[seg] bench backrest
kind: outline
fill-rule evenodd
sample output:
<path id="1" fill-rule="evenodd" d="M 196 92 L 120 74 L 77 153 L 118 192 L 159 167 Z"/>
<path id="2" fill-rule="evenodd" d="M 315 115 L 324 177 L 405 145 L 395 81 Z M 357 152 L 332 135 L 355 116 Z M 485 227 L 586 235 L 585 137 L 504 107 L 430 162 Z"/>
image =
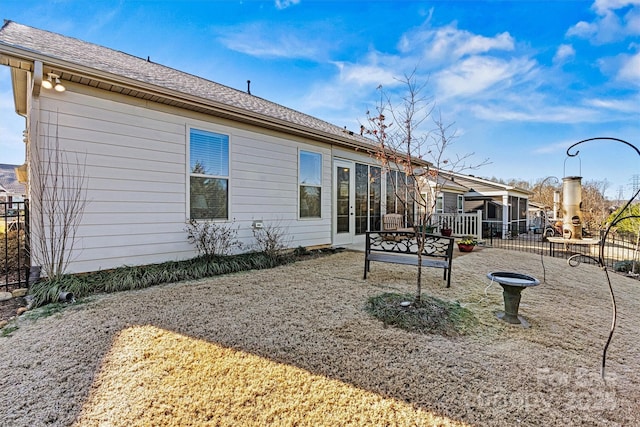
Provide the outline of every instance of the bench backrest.
<path id="1" fill-rule="evenodd" d="M 394 214 L 387 214 L 383 215 L 383 230 L 396 230 L 404 227 L 403 220 L 403 214 L 398 214 L 392 213 Z"/>
<path id="2" fill-rule="evenodd" d="M 375 251 L 394 253 L 413 254 L 417 255 L 419 248 L 417 242 L 415 232 L 389 231 L 381 231 L 379 232 L 366 232 L 366 252 Z M 432 234 L 424 234 L 425 242 L 423 252 L 423 256 L 438 257 L 449 259 L 453 257 L 454 242 L 454 238 L 450 237 Z"/>

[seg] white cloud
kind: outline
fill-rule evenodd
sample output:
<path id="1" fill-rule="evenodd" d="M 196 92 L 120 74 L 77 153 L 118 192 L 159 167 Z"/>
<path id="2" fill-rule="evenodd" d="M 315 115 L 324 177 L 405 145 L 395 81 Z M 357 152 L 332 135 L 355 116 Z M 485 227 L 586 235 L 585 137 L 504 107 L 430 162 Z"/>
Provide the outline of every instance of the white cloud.
<path id="1" fill-rule="evenodd" d="M 339 72 L 331 80 L 316 85 L 307 96 L 304 103 L 304 110 L 308 111 L 325 108 L 330 110 L 335 109 L 343 109 L 347 106 L 352 105 L 364 104 L 372 99 L 370 96 L 380 84 L 386 89 L 391 88 L 400 84 L 393 72 L 395 68 L 377 65 L 371 62 L 364 64 L 354 64 L 339 62 L 334 62 Z M 364 115 L 365 106 L 357 115 Z"/>
<path id="2" fill-rule="evenodd" d="M 575 50 L 572 45 L 563 44 L 559 46 L 553 59 L 553 63 L 558 64 L 563 63 L 572 58 L 575 57 Z"/>
<path id="3" fill-rule="evenodd" d="M 597 62 L 600 71 L 605 75 L 610 76 L 610 80 L 628 86 L 629 82 L 633 86 L 640 87 L 640 52 L 633 54 L 622 54 L 600 58 Z"/>
<path id="4" fill-rule="evenodd" d="M 357 118 L 376 100 L 375 88 L 380 84 L 392 95 L 400 83 L 397 78 L 417 67 L 417 72 L 425 74 L 418 81 L 427 84 L 425 95 L 432 96 L 436 106 L 446 113 L 476 121 L 566 124 L 592 124 L 616 120 L 627 111 L 633 113 L 632 101 L 628 99 L 626 105 L 615 98 L 601 98 L 598 103 L 588 103 L 570 92 L 562 92 L 559 88 L 567 88 L 566 76 L 558 72 L 558 67 L 544 67 L 527 53 L 518 50 L 520 46 L 508 31 L 489 37 L 457 29 L 455 23 L 439 28 L 422 28 L 407 32 L 400 38 L 396 51 L 387 53 L 372 50 L 354 62 L 335 62 L 337 73 L 331 78 L 315 86 L 305 101 L 305 111 L 332 111 L 350 104 Z M 608 62 L 610 75 L 619 70 L 619 79 L 637 79 L 639 59 L 626 56 L 625 67 L 615 67 L 623 63 L 620 56 Z M 569 43 L 558 46 L 553 60 L 557 64 L 571 60 L 576 54 L 574 47 Z M 584 23 L 586 32 L 590 24 Z"/>
<path id="5" fill-rule="evenodd" d="M 629 6 L 636 5 L 640 5 L 640 0 L 595 0 L 592 7 L 597 13 L 601 15 L 606 14 L 610 10 L 615 10 Z"/>
<path id="6" fill-rule="evenodd" d="M 473 54 L 489 52 L 491 50 L 497 50 L 512 51 L 514 48 L 514 43 L 513 39 L 508 32 L 503 32 L 495 37 L 489 38 L 483 36 L 475 35 L 468 37 L 453 50 L 454 54 L 458 57 Z"/>
<path id="7" fill-rule="evenodd" d="M 629 11 L 625 16 L 625 18 L 629 32 L 632 34 L 639 35 L 640 33 L 640 8 L 636 8 Z"/>
<path id="8" fill-rule="evenodd" d="M 589 99 L 585 101 L 585 105 L 604 110 L 615 111 L 624 113 L 637 114 L 638 112 L 638 106 L 640 102 L 640 99 L 611 99 L 595 98 L 593 99 Z"/>
<path id="9" fill-rule="evenodd" d="M 572 140 L 567 140 L 565 141 L 561 141 L 547 144 L 539 146 L 533 150 L 533 154 L 540 154 L 561 153 L 566 153 L 567 148 L 576 142 Z"/>
<path id="10" fill-rule="evenodd" d="M 329 45 L 320 38 L 309 37 L 303 34 L 299 34 L 296 29 L 283 27 L 275 28 L 266 24 L 253 23 L 231 27 L 227 27 L 221 30 L 217 40 L 230 49 L 253 56 L 264 58 L 300 58 L 316 60 L 323 55 L 324 51 Z"/>
<path id="11" fill-rule="evenodd" d="M 499 84 L 504 87 L 511 87 L 521 81 L 529 79 L 528 75 L 535 69 L 535 62 L 525 58 L 506 61 L 495 57 L 475 56 L 454 64 L 449 68 L 436 74 L 435 79 L 438 89 L 438 99 L 460 96 L 471 96 L 485 91 Z"/>
<path id="12" fill-rule="evenodd" d="M 598 119 L 599 115 L 598 111 L 595 109 L 576 107 L 569 107 L 561 106 L 557 107 L 547 105 L 543 107 L 539 105 L 517 106 L 505 106 L 497 104 L 474 105 L 472 110 L 478 118 L 485 120 L 498 121 L 506 121 L 540 123 L 558 123 L 562 124 L 573 123 L 588 123 Z"/>
<path id="13" fill-rule="evenodd" d="M 628 57 L 624 57 L 622 65 L 617 76 L 618 79 L 634 83 L 640 87 L 640 53 L 636 53 L 635 55 Z"/>
<path id="14" fill-rule="evenodd" d="M 399 84 L 390 68 L 373 65 L 360 65 L 354 64 L 336 63 L 336 64 L 340 70 L 339 79 L 340 83 L 351 85 L 375 87 L 378 85 L 389 86 Z"/>
<path id="15" fill-rule="evenodd" d="M 640 0 L 596 0 L 592 6 L 597 15 L 593 22 L 589 22 L 581 21 L 568 29 L 567 36 L 574 36 L 588 39 L 595 44 L 604 44 L 624 40 L 626 37 L 640 34 L 640 11 L 635 7 L 640 5 Z M 618 16 L 622 11 L 627 12 L 622 16 Z"/>
<path id="16" fill-rule="evenodd" d="M 581 21 L 569 28 L 567 32 L 567 36 L 575 36 L 585 38 L 589 38 L 596 34 L 598 30 L 597 25 L 592 23 L 588 23 L 584 21 Z"/>
<path id="17" fill-rule="evenodd" d="M 453 61 L 469 55 L 474 55 L 489 52 L 493 50 L 508 51 L 514 50 L 514 40 L 508 32 L 504 32 L 493 37 L 488 37 L 474 34 L 464 30 L 458 30 L 455 23 L 441 28 L 435 29 L 423 27 L 415 31 L 409 32 L 402 37 L 398 45 L 400 52 L 407 53 L 414 51 L 421 51 L 424 58 L 430 61 Z"/>
<path id="18" fill-rule="evenodd" d="M 277 9 L 281 10 L 296 5 L 300 3 L 300 0 L 275 0 L 275 5 Z"/>

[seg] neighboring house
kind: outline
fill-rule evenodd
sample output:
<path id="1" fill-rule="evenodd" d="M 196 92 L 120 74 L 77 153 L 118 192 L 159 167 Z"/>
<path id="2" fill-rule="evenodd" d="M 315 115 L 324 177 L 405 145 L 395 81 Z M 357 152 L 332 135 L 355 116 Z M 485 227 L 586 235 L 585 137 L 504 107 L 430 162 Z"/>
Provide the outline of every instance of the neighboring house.
<path id="1" fill-rule="evenodd" d="M 454 234 L 473 234 L 477 233 L 483 237 L 495 236 L 504 237 L 518 233 L 526 232 L 530 222 L 530 215 L 528 211 L 528 198 L 531 192 L 511 186 L 465 174 L 446 171 L 439 171 L 437 175 L 437 182 L 432 178 L 423 178 L 422 186 L 424 197 L 436 197 L 435 206 L 431 223 L 439 225 L 445 222 L 450 226 L 454 223 Z M 482 230 L 475 230 L 475 223 L 482 221 Z M 434 206 L 432 201 L 427 206 Z"/>
<path id="2" fill-rule="evenodd" d="M 6 202 L 10 204 L 16 202 L 23 202 L 26 195 L 26 188 L 24 184 L 18 181 L 16 169 L 20 167 L 19 165 L 0 164 L 0 202 Z M 11 204 L 7 207 L 11 209 Z"/>
<path id="3" fill-rule="evenodd" d="M 431 214 L 436 214 L 431 220 L 432 226 L 441 222 L 438 218 L 438 214 L 459 214 L 464 213 L 464 194 L 469 190 L 451 179 L 443 171 L 434 177 L 422 176 L 420 185 L 422 195 L 421 202 L 421 207 L 425 207 L 432 210 Z M 422 209 L 417 211 L 421 213 Z"/>
<path id="4" fill-rule="evenodd" d="M 551 207 L 542 203 L 529 201 L 529 229 L 534 231 L 536 233 L 544 233 L 545 228 L 552 227 L 556 221 L 561 220 L 558 216 L 558 207 L 554 208 Z"/>
<path id="5" fill-rule="evenodd" d="M 81 161 L 87 178 L 84 187 L 87 203 L 78 232 L 69 273 L 190 258 L 195 255 L 194 247 L 186 241 L 185 223 L 190 219 L 219 221 L 238 228 L 238 239 L 251 245 L 256 224 L 283 226 L 292 238 L 290 247 L 310 247 L 361 243 L 368 229 L 379 229 L 382 214 L 397 208 L 389 205 L 388 179 L 370 155 L 374 142 L 337 126 L 244 92 L 240 91 L 130 55 L 73 38 L 7 21 L 0 30 L 0 65 L 10 66 L 16 111 L 27 119 L 27 164 L 33 181 L 36 162 L 54 149 Z M 32 199 L 31 221 L 43 213 Z"/>
<path id="6" fill-rule="evenodd" d="M 509 185 L 503 184 L 469 175 L 453 173 L 449 175 L 453 181 L 469 189 L 464 195 L 464 212 L 471 212 L 482 211 L 483 221 L 483 233 L 486 237 L 490 235 L 504 237 L 527 232 L 530 220 L 529 216 L 528 199 L 532 192 Z"/>
<path id="7" fill-rule="evenodd" d="M 550 213 L 548 207 L 541 203 L 530 201 L 528 203 L 529 227 L 529 229 L 534 231 L 536 233 L 541 233 L 544 229 L 546 225 L 547 218 L 551 218 Z"/>
<path id="8" fill-rule="evenodd" d="M 438 189 L 438 193 L 436 196 L 435 209 L 434 213 L 453 213 L 458 214 L 465 213 L 465 205 L 464 194 L 469 190 L 458 183 L 445 173 L 443 173 L 438 176 L 438 180 L 437 184 L 433 181 L 430 182 L 430 188 L 434 188 Z"/>

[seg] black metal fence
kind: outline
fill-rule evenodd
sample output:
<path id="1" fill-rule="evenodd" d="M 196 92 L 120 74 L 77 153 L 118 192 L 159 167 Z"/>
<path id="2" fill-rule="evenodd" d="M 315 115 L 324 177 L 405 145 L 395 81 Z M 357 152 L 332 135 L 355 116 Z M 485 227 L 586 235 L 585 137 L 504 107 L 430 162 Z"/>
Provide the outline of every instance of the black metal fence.
<path id="1" fill-rule="evenodd" d="M 28 218 L 29 212 L 28 200 L 24 202 L 0 202 L 0 289 L 9 290 L 15 288 L 28 286 L 29 272 L 30 268 L 29 249 L 29 232 L 28 228 L 29 222 Z"/>
<path id="2" fill-rule="evenodd" d="M 576 244 L 550 241 L 541 233 L 539 234 L 533 231 L 526 231 L 522 233 L 510 232 L 510 238 L 500 239 L 501 230 L 489 230 L 485 239 L 485 244 L 491 247 L 522 251 L 567 259 L 577 254 L 581 254 L 580 262 L 584 263 L 597 264 L 599 253 L 599 244 Z M 609 233 L 604 246 L 604 261 L 607 269 L 629 271 L 635 262 L 636 274 L 640 268 L 639 256 L 636 235 L 629 233 Z M 600 241 L 597 236 L 592 241 Z"/>

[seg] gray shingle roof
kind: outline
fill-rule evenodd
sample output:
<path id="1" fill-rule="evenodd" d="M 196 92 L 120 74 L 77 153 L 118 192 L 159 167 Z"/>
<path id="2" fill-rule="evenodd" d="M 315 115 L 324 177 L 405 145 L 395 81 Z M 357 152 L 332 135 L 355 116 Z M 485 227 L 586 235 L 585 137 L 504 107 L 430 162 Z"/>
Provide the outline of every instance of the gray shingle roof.
<path id="1" fill-rule="evenodd" d="M 294 110 L 253 95 L 186 73 L 118 51 L 63 35 L 27 26 L 7 20 L 0 30 L 0 54 L 4 45 L 48 58 L 113 75 L 124 77 L 142 83 L 152 85 L 199 98 L 205 103 L 209 101 L 239 108 L 251 113 L 288 122 L 312 130 L 335 136 L 340 139 L 360 144 L 371 144 L 370 140 L 363 138 L 358 134 L 351 135 L 339 127 L 317 118 Z"/>
<path id="2" fill-rule="evenodd" d="M 0 192 L 5 192 L 17 195 L 26 195 L 26 189 L 24 184 L 19 183 L 16 176 L 15 169 L 19 165 L 0 164 Z"/>

